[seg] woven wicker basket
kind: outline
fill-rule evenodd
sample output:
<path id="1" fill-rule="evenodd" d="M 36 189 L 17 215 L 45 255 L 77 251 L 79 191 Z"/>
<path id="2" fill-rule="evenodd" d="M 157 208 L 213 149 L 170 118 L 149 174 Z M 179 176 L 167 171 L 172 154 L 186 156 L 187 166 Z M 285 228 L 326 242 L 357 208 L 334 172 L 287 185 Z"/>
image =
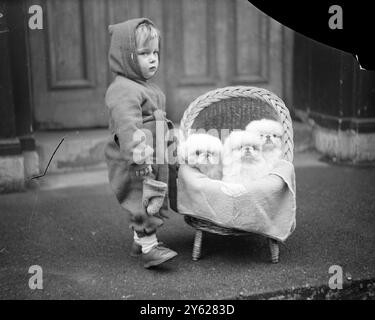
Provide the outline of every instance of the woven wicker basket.
<path id="1" fill-rule="evenodd" d="M 216 129 L 222 141 L 226 138 L 221 135 L 226 134 L 234 129 L 244 129 L 250 121 L 265 118 L 279 121 L 283 125 L 284 133 L 282 138 L 283 146 L 283 158 L 288 161 L 293 162 L 293 132 L 292 123 L 289 112 L 284 103 L 281 99 L 271 92 L 265 89 L 254 87 L 235 86 L 237 87 L 226 87 L 210 91 L 194 100 L 187 108 L 181 120 L 180 127 L 186 138 L 192 130 L 204 129 L 206 132 L 212 129 Z M 202 242 L 203 232 L 207 232 L 225 235 L 245 235 L 249 233 L 240 230 L 221 227 L 209 221 L 186 215 L 184 216 L 185 222 L 196 229 L 192 258 L 195 261 L 200 258 Z M 279 246 L 277 241 L 273 239 L 269 239 L 269 245 L 271 253 L 271 261 L 276 264 L 279 260 Z"/>

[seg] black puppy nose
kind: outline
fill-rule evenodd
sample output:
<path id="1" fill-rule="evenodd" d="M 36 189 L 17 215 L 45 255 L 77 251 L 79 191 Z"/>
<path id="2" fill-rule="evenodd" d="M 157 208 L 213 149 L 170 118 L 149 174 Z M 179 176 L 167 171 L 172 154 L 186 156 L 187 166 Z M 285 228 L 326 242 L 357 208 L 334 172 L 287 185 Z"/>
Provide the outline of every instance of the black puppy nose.
<path id="1" fill-rule="evenodd" d="M 268 140 L 271 136 L 270 135 L 266 135 L 266 137 Z"/>

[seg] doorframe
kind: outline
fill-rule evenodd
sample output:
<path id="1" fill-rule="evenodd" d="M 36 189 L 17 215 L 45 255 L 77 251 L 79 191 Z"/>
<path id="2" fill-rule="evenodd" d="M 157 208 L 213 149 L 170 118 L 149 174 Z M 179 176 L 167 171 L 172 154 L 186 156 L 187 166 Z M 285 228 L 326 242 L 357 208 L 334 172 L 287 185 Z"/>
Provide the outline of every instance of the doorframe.
<path id="1" fill-rule="evenodd" d="M 10 63 L 12 72 L 13 92 L 16 122 L 16 134 L 19 138 L 21 143 L 21 149 L 24 151 L 33 151 L 36 149 L 35 140 L 33 136 L 34 124 L 33 110 L 32 77 L 30 52 L 28 40 L 30 31 L 28 27 L 28 0 L 12 1 L 7 2 L 8 10 L 8 21 L 10 33 L 9 34 Z M 33 31 L 38 33 L 38 30 Z"/>
<path id="2" fill-rule="evenodd" d="M 282 77 L 283 85 L 282 90 L 283 100 L 286 106 L 289 110 L 292 115 L 294 113 L 293 96 L 293 72 L 294 50 L 294 42 L 295 32 L 291 29 L 283 25 L 282 26 L 282 65 L 283 63 L 282 72 Z"/>

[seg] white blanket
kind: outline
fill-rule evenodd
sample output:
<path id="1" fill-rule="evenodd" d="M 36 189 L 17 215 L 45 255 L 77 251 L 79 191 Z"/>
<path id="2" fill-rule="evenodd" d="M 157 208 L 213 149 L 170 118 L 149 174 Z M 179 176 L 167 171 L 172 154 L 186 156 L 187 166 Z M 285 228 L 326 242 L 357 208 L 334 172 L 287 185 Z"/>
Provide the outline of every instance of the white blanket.
<path id="1" fill-rule="evenodd" d="M 280 160 L 270 174 L 263 178 L 253 181 L 249 181 L 242 184 L 234 184 L 216 180 L 212 180 L 197 170 L 186 165 L 181 165 L 178 176 L 178 212 L 187 215 L 211 221 L 220 226 L 261 234 L 280 241 L 285 241 L 290 234 L 294 231 L 296 223 L 295 173 L 293 164 L 284 160 Z"/>

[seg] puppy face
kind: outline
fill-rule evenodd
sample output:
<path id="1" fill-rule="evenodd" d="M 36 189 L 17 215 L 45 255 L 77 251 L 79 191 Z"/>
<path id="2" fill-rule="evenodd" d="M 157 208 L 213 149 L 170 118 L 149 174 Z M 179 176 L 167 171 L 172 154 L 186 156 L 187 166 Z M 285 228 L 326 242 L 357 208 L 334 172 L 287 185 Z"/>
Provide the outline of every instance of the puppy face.
<path id="1" fill-rule="evenodd" d="M 229 165 L 235 163 L 253 163 L 261 161 L 262 157 L 261 152 L 262 141 L 259 136 L 252 132 L 242 131 L 233 131 L 226 140 L 224 144 L 224 153 L 223 151 L 224 164 Z"/>
<path id="2" fill-rule="evenodd" d="M 283 126 L 277 121 L 266 119 L 256 120 L 249 123 L 246 128 L 246 131 L 255 133 L 261 138 L 262 142 L 263 150 L 268 151 L 266 150 L 281 149 L 282 147 L 282 138 L 284 131 Z"/>
<path id="3" fill-rule="evenodd" d="M 184 162 L 191 166 L 210 165 L 215 165 L 220 164 L 222 151 L 223 146 L 219 138 L 206 134 L 190 134 L 179 150 L 179 154 L 180 154 Z"/>

